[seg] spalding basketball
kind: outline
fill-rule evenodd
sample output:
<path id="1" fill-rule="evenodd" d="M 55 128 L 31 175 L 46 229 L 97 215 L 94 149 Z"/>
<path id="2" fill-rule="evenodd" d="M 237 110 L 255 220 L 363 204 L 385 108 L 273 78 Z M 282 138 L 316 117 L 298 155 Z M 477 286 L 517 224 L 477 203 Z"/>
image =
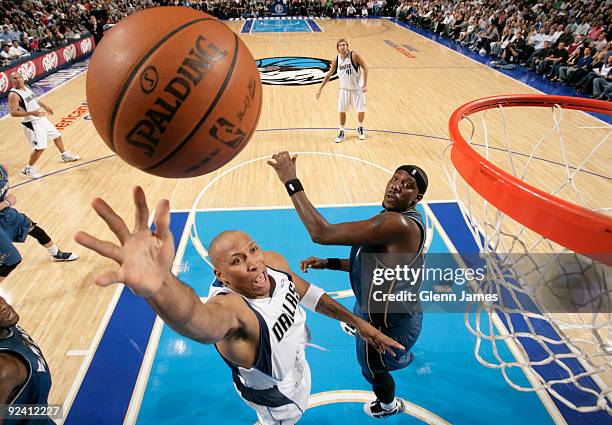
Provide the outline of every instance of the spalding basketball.
<path id="1" fill-rule="evenodd" d="M 141 11 L 129 16 L 107 32 L 95 50 L 90 62 L 87 77 L 87 99 L 91 117 L 97 131 L 108 146 L 128 163 L 148 173 L 165 177 L 192 177 L 213 171 L 234 158 L 246 145 L 255 130 L 261 109 L 262 89 L 258 70 L 251 54 L 243 42 L 224 23 L 209 15 L 190 8 L 178 7 L 158 7 Z"/>

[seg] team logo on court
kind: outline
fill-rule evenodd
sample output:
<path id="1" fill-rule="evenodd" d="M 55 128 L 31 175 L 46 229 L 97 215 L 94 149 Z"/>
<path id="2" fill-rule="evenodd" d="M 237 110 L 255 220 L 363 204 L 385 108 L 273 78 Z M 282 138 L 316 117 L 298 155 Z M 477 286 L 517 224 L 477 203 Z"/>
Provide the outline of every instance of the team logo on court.
<path id="1" fill-rule="evenodd" d="M 80 49 L 83 55 L 91 51 L 92 49 L 92 43 L 90 38 L 87 38 L 80 42 Z"/>
<path id="2" fill-rule="evenodd" d="M 36 74 L 36 67 L 34 63 L 35 62 L 30 61 L 25 63 L 23 63 L 18 69 L 18 73 L 19 71 L 25 81 L 32 79 Z"/>
<path id="3" fill-rule="evenodd" d="M 43 57 L 42 64 L 45 71 L 49 71 L 57 67 L 58 65 L 58 57 L 56 53 L 55 52 L 51 52 Z"/>
<path id="4" fill-rule="evenodd" d="M 331 61 L 324 59 L 305 57 L 278 57 L 274 58 L 266 58 L 255 60 L 259 70 L 262 83 L 269 85 L 282 85 L 289 86 L 320 84 L 331 67 Z M 337 75 L 334 75 L 330 80 L 338 79 Z"/>
<path id="5" fill-rule="evenodd" d="M 72 60 L 76 57 L 76 48 L 74 45 L 70 45 L 65 48 L 63 52 L 63 56 L 66 62 L 68 62 Z"/>
<path id="6" fill-rule="evenodd" d="M 4 72 L 0 72 L 0 92 L 6 92 L 9 86 L 9 81 L 7 76 Z"/>

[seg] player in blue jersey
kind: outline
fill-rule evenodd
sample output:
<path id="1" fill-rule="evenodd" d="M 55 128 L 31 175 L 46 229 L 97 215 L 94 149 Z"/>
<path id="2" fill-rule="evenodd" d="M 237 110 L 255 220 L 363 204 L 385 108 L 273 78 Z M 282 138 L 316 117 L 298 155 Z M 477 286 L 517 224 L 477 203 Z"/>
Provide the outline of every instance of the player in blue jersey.
<path id="1" fill-rule="evenodd" d="M 14 243 L 23 243 L 28 235 L 36 239 L 41 245 L 47 249 L 50 254 L 53 261 L 63 262 L 76 260 L 79 256 L 75 253 L 60 251 L 45 231 L 24 214 L 13 208 L 17 201 L 16 196 L 9 192 L 8 171 L 0 164 L 0 284 L 20 263 L 22 258 Z"/>
<path id="2" fill-rule="evenodd" d="M 427 189 L 428 180 L 424 171 L 415 165 L 405 165 L 398 168 L 387 184 L 382 204 L 384 211 L 366 220 L 333 224 L 329 223 L 315 208 L 306 195 L 296 172 L 296 157 L 291 157 L 288 152 L 282 152 L 273 156 L 269 163 L 275 170 L 280 180 L 284 183 L 299 216 L 314 242 L 327 245 L 342 245 L 351 246 L 350 258 L 344 259 L 333 258 L 323 259 L 311 257 L 301 262 L 301 271 L 306 272 L 310 268 L 348 271 L 351 285 L 356 297 L 356 301 L 353 312 L 404 346 L 405 351 L 397 351 L 395 356 L 372 352 L 360 338 L 356 339 L 357 357 L 364 376 L 372 386 L 377 399 L 364 405 L 364 410 L 370 417 L 383 418 L 403 412 L 406 405 L 402 399 L 395 397 L 395 383 L 389 372 L 406 367 L 414 359 L 410 350 L 420 334 L 422 323 L 422 314 L 419 302 L 409 303 L 373 302 L 372 296 L 374 285 L 372 280 L 373 270 L 377 266 L 371 257 L 387 258 L 394 256 L 402 259 L 404 265 L 414 268 L 422 268 L 424 257 L 425 229 L 421 215 L 415 208 Z M 417 292 L 421 282 L 411 282 L 411 288 Z"/>
<path id="3" fill-rule="evenodd" d="M 16 414 L 9 415 L 5 407 L 22 405 L 26 404 L 42 406 L 47 406 L 47 398 L 52 384 L 48 365 L 40 350 L 27 333 L 17 325 L 20 316 L 4 298 L 0 297 L 0 424 L 7 425 L 40 425 L 55 424 L 51 419 L 32 419 L 18 418 Z"/>

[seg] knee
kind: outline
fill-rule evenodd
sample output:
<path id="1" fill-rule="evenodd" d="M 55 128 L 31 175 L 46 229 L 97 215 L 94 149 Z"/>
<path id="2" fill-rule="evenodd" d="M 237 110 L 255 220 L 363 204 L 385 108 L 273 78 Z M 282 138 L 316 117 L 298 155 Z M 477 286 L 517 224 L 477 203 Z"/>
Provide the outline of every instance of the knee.
<path id="1" fill-rule="evenodd" d="M 47 245 L 50 241 L 51 243 L 51 239 L 46 232 L 37 225 L 36 225 L 30 230 L 29 234 L 33 237 L 42 245 Z"/>
<path id="2" fill-rule="evenodd" d="M 15 263 L 10 265 L 4 264 L 0 265 L 0 276 L 1 278 L 5 278 L 21 263 L 21 259 L 20 259 Z"/>

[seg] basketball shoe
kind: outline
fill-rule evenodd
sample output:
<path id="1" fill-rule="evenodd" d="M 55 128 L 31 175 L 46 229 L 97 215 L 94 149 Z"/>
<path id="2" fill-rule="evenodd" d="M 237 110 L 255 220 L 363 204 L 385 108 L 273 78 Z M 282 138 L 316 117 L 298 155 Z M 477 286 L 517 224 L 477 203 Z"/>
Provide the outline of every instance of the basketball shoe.
<path id="1" fill-rule="evenodd" d="M 33 179 L 38 179 L 42 177 L 42 175 L 35 167 L 27 165 L 22 169 L 22 173 L 27 176 L 31 177 Z"/>
<path id="2" fill-rule="evenodd" d="M 80 159 L 80 156 L 79 156 L 68 151 L 66 151 L 62 153 L 60 157 L 62 162 L 71 162 L 76 161 Z"/>
<path id="3" fill-rule="evenodd" d="M 340 143 L 344 140 L 345 134 L 344 130 L 340 130 L 338 135 L 335 139 L 335 143 Z"/>
<path id="4" fill-rule="evenodd" d="M 75 253 L 58 251 L 57 254 L 51 256 L 52 261 L 61 262 L 67 262 L 76 260 L 79 256 Z"/>
<path id="5" fill-rule="evenodd" d="M 384 409 L 381 404 L 380 400 L 375 400 L 371 402 L 364 404 L 364 410 L 367 415 L 373 418 L 377 418 L 381 419 L 386 418 L 390 416 L 403 413 L 405 410 L 405 402 L 400 397 L 396 397 L 394 401 L 395 403 L 395 407 L 389 410 Z"/>
<path id="6" fill-rule="evenodd" d="M 364 126 L 358 126 L 357 129 L 359 140 L 365 140 L 365 131 L 363 127 Z"/>

